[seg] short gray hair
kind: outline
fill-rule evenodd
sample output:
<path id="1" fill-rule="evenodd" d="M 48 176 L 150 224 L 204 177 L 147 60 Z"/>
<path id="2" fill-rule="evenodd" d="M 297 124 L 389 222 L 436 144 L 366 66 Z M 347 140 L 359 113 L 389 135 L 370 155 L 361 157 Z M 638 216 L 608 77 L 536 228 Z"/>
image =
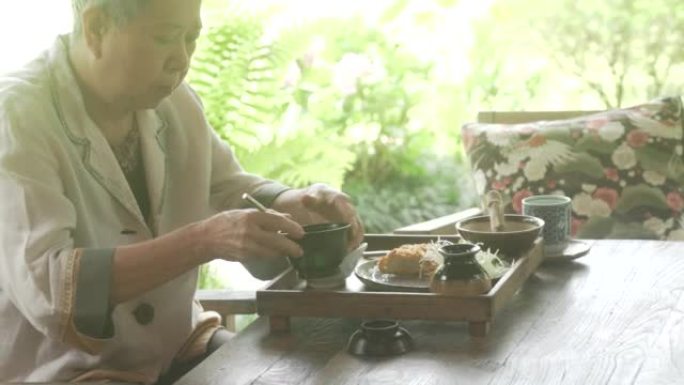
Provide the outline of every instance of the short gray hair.
<path id="1" fill-rule="evenodd" d="M 81 14 L 86 7 L 90 5 L 97 6 L 103 8 L 108 15 L 119 25 L 124 25 L 136 16 L 140 10 L 149 5 L 150 0 L 72 0 L 72 6 L 74 19 L 73 30 L 74 34 L 80 34 L 82 31 Z"/>

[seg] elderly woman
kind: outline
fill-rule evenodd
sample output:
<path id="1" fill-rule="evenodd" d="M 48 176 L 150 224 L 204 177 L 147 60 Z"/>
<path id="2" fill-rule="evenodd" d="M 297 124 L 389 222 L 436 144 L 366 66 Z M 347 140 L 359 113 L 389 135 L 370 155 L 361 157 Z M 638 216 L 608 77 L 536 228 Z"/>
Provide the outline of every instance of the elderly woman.
<path id="1" fill-rule="evenodd" d="M 201 27 L 200 0 L 73 0 L 75 15 L 74 33 L 57 38 L 54 46 L 22 70 L 0 79 L 0 323 L 0 381 L 57 381 L 114 380 L 150 384 L 174 374 L 177 368 L 202 358 L 209 346 L 221 341 L 218 315 L 203 311 L 194 301 L 198 266 L 215 258 L 242 262 L 256 277 L 269 277 L 286 266 L 285 255 L 297 256 L 303 253 L 295 240 L 303 235 L 302 225 L 318 221 L 342 221 L 352 223 L 351 248 L 360 243 L 364 231 L 346 195 L 321 185 L 295 190 L 243 171 L 228 148 L 209 127 L 197 97 L 184 81 Z M 241 196 L 246 192 L 284 215 L 245 208 Z"/>

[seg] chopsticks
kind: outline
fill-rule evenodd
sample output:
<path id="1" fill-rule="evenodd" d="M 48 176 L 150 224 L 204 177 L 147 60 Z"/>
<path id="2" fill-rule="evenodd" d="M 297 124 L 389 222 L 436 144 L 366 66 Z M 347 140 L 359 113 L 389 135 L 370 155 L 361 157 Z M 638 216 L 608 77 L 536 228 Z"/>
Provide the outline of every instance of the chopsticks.
<path id="1" fill-rule="evenodd" d="M 268 209 L 264 206 L 257 200 L 249 194 L 247 193 L 243 193 L 242 198 L 242 199 L 247 201 L 252 204 L 255 208 L 262 212 L 267 212 Z"/>
<path id="2" fill-rule="evenodd" d="M 262 212 L 268 212 L 279 215 L 283 216 L 287 216 L 288 215 L 274 210 L 272 209 L 268 209 L 257 200 L 249 194 L 247 193 L 243 193 L 242 198 L 242 199 L 247 201 L 257 209 Z M 281 231 L 283 230 L 278 230 L 278 234 L 286 236 L 288 236 L 288 233 Z"/>

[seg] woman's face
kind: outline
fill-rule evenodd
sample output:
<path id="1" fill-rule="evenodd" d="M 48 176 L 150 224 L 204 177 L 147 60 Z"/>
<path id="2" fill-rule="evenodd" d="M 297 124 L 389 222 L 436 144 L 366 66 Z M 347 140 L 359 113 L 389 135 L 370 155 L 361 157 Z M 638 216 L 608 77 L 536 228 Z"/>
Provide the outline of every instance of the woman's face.
<path id="1" fill-rule="evenodd" d="M 98 65 L 99 81 L 107 99 L 111 102 L 117 103 L 132 109 L 154 108 L 179 85 L 186 75 L 201 27 L 200 8 L 201 0 L 150 0 L 150 4 L 139 13 L 135 18 L 125 25 L 109 28 L 102 38 L 101 55 Z"/>

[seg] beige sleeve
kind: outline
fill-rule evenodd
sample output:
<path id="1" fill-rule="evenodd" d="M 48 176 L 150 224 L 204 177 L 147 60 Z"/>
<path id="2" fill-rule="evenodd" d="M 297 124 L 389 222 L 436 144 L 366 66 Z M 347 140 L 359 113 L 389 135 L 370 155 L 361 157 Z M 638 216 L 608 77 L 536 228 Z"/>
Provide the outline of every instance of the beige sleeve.
<path id="1" fill-rule="evenodd" d="M 25 121 L 13 117 L 11 111 L 6 105 L 0 111 L 0 204 L 0 268 L 0 280 L 3 290 L 29 323 L 47 338 L 64 341 L 91 353 L 98 350 L 102 341 L 90 338 L 76 331 L 73 322 L 75 294 L 81 251 L 74 249 L 72 234 L 76 225 L 76 210 L 63 193 L 64 187 L 59 177 L 59 164 L 45 135 L 38 129 L 23 126 L 20 122 Z"/>

